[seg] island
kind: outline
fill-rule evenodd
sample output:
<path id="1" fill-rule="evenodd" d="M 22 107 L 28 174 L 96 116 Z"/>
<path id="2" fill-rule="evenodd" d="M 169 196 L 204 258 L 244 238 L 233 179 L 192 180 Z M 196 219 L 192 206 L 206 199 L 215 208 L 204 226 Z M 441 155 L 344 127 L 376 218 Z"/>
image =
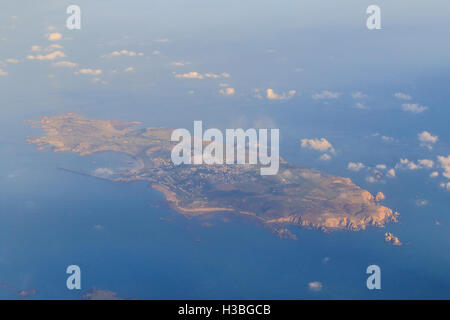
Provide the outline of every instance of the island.
<path id="1" fill-rule="evenodd" d="M 369 192 L 360 188 L 348 178 L 334 176 L 288 163 L 280 157 L 280 168 L 276 175 L 260 175 L 259 166 L 246 164 L 196 165 L 174 165 L 171 160 L 171 150 L 176 143 L 170 141 L 172 129 L 157 127 L 141 128 L 142 122 L 128 122 L 109 120 L 96 120 L 88 119 L 73 113 L 54 116 L 44 116 L 38 121 L 29 121 L 34 126 L 42 129 L 45 135 L 41 137 L 31 138 L 26 142 L 40 146 L 39 150 L 50 148 L 55 152 L 72 152 L 84 156 L 107 151 L 125 154 L 133 159 L 134 166 L 115 172 L 110 171 L 94 173 L 91 175 L 117 182 L 146 181 L 153 188 L 161 192 L 170 206 L 178 212 L 188 218 L 196 217 L 209 218 L 218 213 L 226 213 L 250 219 L 267 228 L 282 238 L 297 238 L 288 228 L 295 227 L 317 228 L 324 231 L 341 230 L 359 231 L 371 226 L 382 227 L 389 222 L 397 222 L 398 213 L 379 203 L 385 198 L 379 195 L 375 197 Z"/>

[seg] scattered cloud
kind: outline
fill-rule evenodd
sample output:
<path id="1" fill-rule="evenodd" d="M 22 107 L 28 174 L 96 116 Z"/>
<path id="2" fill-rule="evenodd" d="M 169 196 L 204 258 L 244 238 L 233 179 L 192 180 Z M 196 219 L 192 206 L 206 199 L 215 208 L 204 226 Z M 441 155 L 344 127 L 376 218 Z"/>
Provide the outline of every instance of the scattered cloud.
<path id="1" fill-rule="evenodd" d="M 340 94 L 341 93 L 324 90 L 325 91 L 323 91 L 319 93 L 314 93 L 312 96 L 313 99 L 316 100 L 332 99 L 336 99 L 339 98 Z"/>
<path id="2" fill-rule="evenodd" d="M 449 179 L 450 179 L 450 155 L 449 155 L 446 157 L 442 156 L 438 156 L 438 161 L 440 164 L 441 168 L 443 168 L 444 169 L 443 176 Z"/>
<path id="3" fill-rule="evenodd" d="M 77 66 L 77 64 L 73 62 L 67 61 L 58 61 L 60 62 L 56 62 L 52 64 L 52 66 L 57 67 L 62 67 L 73 68 Z"/>
<path id="4" fill-rule="evenodd" d="M 171 65 L 179 67 L 188 65 L 191 63 L 189 62 L 175 61 L 171 63 Z"/>
<path id="5" fill-rule="evenodd" d="M 398 164 L 396 164 L 395 168 L 398 169 L 416 170 L 423 169 L 429 169 L 433 168 L 434 164 L 434 160 L 424 159 L 418 160 L 417 164 L 413 161 L 411 161 L 406 158 L 402 158 Z"/>
<path id="6" fill-rule="evenodd" d="M 118 51 L 114 51 L 108 54 L 101 56 L 101 58 L 109 58 L 121 56 L 135 57 L 138 56 L 144 56 L 144 53 L 140 52 L 138 53 L 136 52 L 123 49 L 123 50 Z"/>
<path id="7" fill-rule="evenodd" d="M 402 107 L 403 111 L 408 112 L 415 113 L 413 114 L 418 114 L 423 112 L 427 110 L 429 108 L 425 106 L 421 106 L 418 104 L 402 104 Z"/>
<path id="8" fill-rule="evenodd" d="M 429 149 L 432 149 L 432 144 L 436 143 L 438 140 L 438 136 L 434 136 L 430 133 L 427 131 L 423 131 L 423 132 L 418 134 L 418 138 L 421 143 L 420 144 L 421 146 L 426 147 Z"/>
<path id="9" fill-rule="evenodd" d="M 358 99 L 367 98 L 367 95 L 362 92 L 358 91 L 353 93 L 350 95 L 354 98 L 352 99 Z"/>
<path id="10" fill-rule="evenodd" d="M 0 76 L 7 76 L 8 74 L 9 73 L 0 68 Z"/>
<path id="11" fill-rule="evenodd" d="M 409 95 L 404 93 L 398 92 L 393 95 L 398 99 L 403 100 L 410 100 L 413 98 Z"/>
<path id="12" fill-rule="evenodd" d="M 235 93 L 235 89 L 231 87 L 226 87 L 228 88 L 221 88 L 219 91 L 219 93 L 225 96 L 233 96 Z"/>
<path id="13" fill-rule="evenodd" d="M 323 284 L 321 282 L 317 281 L 313 281 L 313 282 L 308 283 L 309 290 L 317 292 L 322 290 L 323 288 Z"/>
<path id="14" fill-rule="evenodd" d="M 450 191 L 450 182 L 446 182 L 448 183 L 441 183 L 440 186 L 448 191 Z"/>
<path id="15" fill-rule="evenodd" d="M 57 32 L 53 33 L 52 33 L 48 35 L 48 40 L 51 41 L 57 41 L 62 39 L 62 34 L 61 34 Z"/>
<path id="16" fill-rule="evenodd" d="M 368 110 L 371 108 L 362 103 L 358 102 L 355 104 L 355 108 L 362 110 Z"/>
<path id="17" fill-rule="evenodd" d="M 439 176 L 439 172 L 437 171 L 433 171 L 435 172 L 430 173 L 430 177 L 433 178 L 435 178 Z"/>
<path id="18" fill-rule="evenodd" d="M 100 69 L 95 69 L 86 68 L 82 69 L 77 72 L 75 72 L 75 74 L 79 74 L 94 75 L 98 75 L 102 74 L 102 70 Z"/>
<path id="19" fill-rule="evenodd" d="M 396 177 L 396 174 L 395 169 L 392 168 L 388 170 L 386 175 L 388 175 L 386 176 L 392 178 Z"/>
<path id="20" fill-rule="evenodd" d="M 285 93 L 277 94 L 273 89 L 269 88 L 266 91 L 266 95 L 267 99 L 272 100 L 284 100 L 292 98 L 296 93 L 296 91 L 294 90 L 290 90 L 287 94 Z"/>
<path id="21" fill-rule="evenodd" d="M 135 70 L 133 67 L 129 67 L 125 69 L 124 72 L 131 72 Z"/>
<path id="22" fill-rule="evenodd" d="M 29 55 L 28 54 L 27 59 L 32 60 L 54 60 L 58 58 L 63 58 L 67 56 L 64 53 L 64 52 L 58 50 L 50 53 L 46 55 L 36 55 L 38 56 Z"/>
<path id="23" fill-rule="evenodd" d="M 331 160 L 332 157 L 328 154 L 327 153 L 323 154 L 318 158 L 323 161 L 327 161 Z"/>
<path id="24" fill-rule="evenodd" d="M 231 76 L 230 74 L 226 73 L 225 72 L 220 74 L 208 73 L 203 74 L 193 71 L 195 72 L 191 72 L 180 74 L 175 74 L 175 78 L 180 79 L 203 79 L 208 78 L 213 79 L 226 78 L 230 78 Z"/>
<path id="25" fill-rule="evenodd" d="M 332 145 L 327 139 L 323 138 L 317 138 L 313 139 L 302 139 L 301 142 L 301 147 L 310 149 L 322 152 L 329 152 L 334 153 L 335 151 Z"/>
<path id="26" fill-rule="evenodd" d="M 420 207 L 428 205 L 429 201 L 424 199 L 420 199 L 416 200 L 416 206 L 419 206 Z"/>
<path id="27" fill-rule="evenodd" d="M 377 179 L 376 178 L 372 176 L 369 176 L 365 178 L 366 182 L 373 183 L 377 182 Z"/>
<path id="28" fill-rule="evenodd" d="M 349 170 L 357 172 L 364 168 L 365 168 L 365 166 L 364 164 L 360 162 L 357 163 L 353 162 L 349 162 L 347 168 Z"/>
<path id="29" fill-rule="evenodd" d="M 20 61 L 17 59 L 9 58 L 11 59 L 6 59 L 6 62 L 13 64 L 16 64 Z"/>

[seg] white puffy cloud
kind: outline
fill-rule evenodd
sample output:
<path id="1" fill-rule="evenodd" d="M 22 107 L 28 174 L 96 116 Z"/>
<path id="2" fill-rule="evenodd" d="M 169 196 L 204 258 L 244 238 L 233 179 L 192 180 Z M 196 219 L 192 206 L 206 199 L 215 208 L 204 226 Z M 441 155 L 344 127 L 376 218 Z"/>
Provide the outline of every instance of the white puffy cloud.
<path id="1" fill-rule="evenodd" d="M 231 87 L 227 87 L 225 88 L 221 88 L 219 91 L 219 93 L 225 96 L 233 96 L 235 93 L 235 89 Z"/>
<path id="2" fill-rule="evenodd" d="M 398 92 L 399 93 L 395 93 L 394 95 L 397 99 L 404 100 L 410 100 L 413 98 L 409 95 L 404 93 Z"/>
<path id="3" fill-rule="evenodd" d="M 448 157 L 440 156 L 438 156 L 438 160 L 440 164 L 441 168 L 443 168 L 444 169 L 443 176 L 449 179 L 450 179 L 450 155 L 446 156 Z"/>
<path id="4" fill-rule="evenodd" d="M 366 182 L 373 183 L 377 182 L 377 179 L 376 178 L 372 176 L 369 176 L 365 178 Z"/>
<path id="5" fill-rule="evenodd" d="M 51 41 L 56 41 L 62 39 L 62 34 L 61 34 L 57 32 L 53 33 L 52 33 L 48 35 L 48 40 Z"/>
<path id="6" fill-rule="evenodd" d="M 323 138 L 317 139 L 319 138 L 314 138 L 316 139 L 302 139 L 301 142 L 301 147 L 310 149 L 322 152 L 329 152 L 327 151 L 334 153 L 334 149 L 332 145 L 327 139 Z"/>
<path id="7" fill-rule="evenodd" d="M 323 288 L 323 284 L 321 282 L 317 281 L 312 281 L 314 282 L 310 282 L 309 281 L 308 286 L 311 291 L 315 291 L 317 292 L 322 290 Z"/>
<path id="8" fill-rule="evenodd" d="M 138 53 L 136 52 L 123 49 L 123 50 L 114 51 L 108 54 L 101 56 L 103 58 L 109 58 L 121 56 L 135 57 L 138 56 L 144 56 L 144 53 L 140 52 Z"/>
<path id="9" fill-rule="evenodd" d="M 82 69 L 77 72 L 75 72 L 75 74 L 79 74 L 94 75 L 98 75 L 102 74 L 102 70 L 100 69 L 95 69 L 86 68 Z"/>
<path id="10" fill-rule="evenodd" d="M 402 107 L 403 111 L 408 112 L 409 112 L 417 114 L 421 113 L 427 110 L 428 108 L 429 107 L 418 105 L 420 104 L 402 104 Z"/>
<path id="11" fill-rule="evenodd" d="M 418 163 L 421 167 L 426 168 L 433 168 L 434 166 L 434 162 L 433 160 L 425 159 L 420 159 L 422 160 L 418 160 Z"/>
<path id="12" fill-rule="evenodd" d="M 435 178 L 439 176 L 439 172 L 437 171 L 433 171 L 435 172 L 430 173 L 430 177 L 433 178 Z"/>
<path id="13" fill-rule="evenodd" d="M 295 95 L 296 91 L 294 90 L 290 90 L 287 94 L 285 93 L 277 94 L 273 89 L 269 88 L 266 91 L 266 95 L 267 99 L 272 100 L 285 100 L 291 98 Z"/>
<path id="14" fill-rule="evenodd" d="M 32 60 L 54 60 L 58 58 L 63 58 L 67 56 L 64 53 L 64 52 L 58 50 L 50 53 L 46 55 L 36 55 L 38 56 L 29 55 L 28 54 L 27 59 Z"/>
<path id="15" fill-rule="evenodd" d="M 363 163 L 359 162 L 357 163 L 353 162 L 349 162 L 347 168 L 347 169 L 352 171 L 356 171 L 356 172 L 361 170 L 361 169 L 365 168 L 365 165 Z"/>
<path id="16" fill-rule="evenodd" d="M 333 99 L 335 99 L 339 98 L 340 94 L 341 93 L 329 91 L 327 90 L 323 90 L 322 92 L 313 94 L 312 97 L 315 100 Z"/>
<path id="17" fill-rule="evenodd" d="M 425 169 L 429 169 L 433 168 L 434 164 L 434 160 L 424 159 L 418 160 L 417 164 L 413 161 L 411 161 L 406 158 L 402 158 L 398 164 L 396 164 L 395 168 L 400 169 L 414 170 Z"/>
<path id="18" fill-rule="evenodd" d="M 436 143 L 438 140 L 438 136 L 434 136 L 430 133 L 427 131 L 423 131 L 423 132 L 418 134 L 418 138 L 421 143 L 420 145 L 427 148 L 432 149 L 432 144 Z"/>
<path id="19" fill-rule="evenodd" d="M 396 174 L 395 169 L 392 168 L 388 170 L 386 175 L 388 175 L 386 176 L 392 178 L 396 177 Z"/>
<path id="20" fill-rule="evenodd" d="M 323 154 L 318 158 L 323 161 L 327 161 L 331 160 L 332 157 L 328 154 L 327 153 Z"/>

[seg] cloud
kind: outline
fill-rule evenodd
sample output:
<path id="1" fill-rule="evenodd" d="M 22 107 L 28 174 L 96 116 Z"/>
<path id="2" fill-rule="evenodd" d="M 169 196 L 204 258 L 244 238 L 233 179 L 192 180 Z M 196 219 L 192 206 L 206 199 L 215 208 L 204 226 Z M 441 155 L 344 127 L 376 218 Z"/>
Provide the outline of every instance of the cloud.
<path id="1" fill-rule="evenodd" d="M 219 90 L 219 93 L 225 96 L 231 96 L 235 94 L 235 89 L 231 87 L 226 87 L 228 88 L 223 88 Z"/>
<path id="2" fill-rule="evenodd" d="M 5 71 L 0 68 L 0 76 L 7 76 L 8 74 L 9 73 Z"/>
<path id="3" fill-rule="evenodd" d="M 417 114 L 421 113 L 427 110 L 429 108 L 425 106 L 421 106 L 418 104 L 402 104 L 402 107 L 403 111 L 408 112 L 414 113 Z"/>
<path id="4" fill-rule="evenodd" d="M 367 176 L 365 180 L 370 183 L 374 183 L 378 181 L 377 180 L 376 178 L 372 176 Z"/>
<path id="5" fill-rule="evenodd" d="M 435 171 L 431 173 L 430 172 L 430 177 L 433 178 L 435 178 L 439 176 L 439 172 Z"/>
<path id="6" fill-rule="evenodd" d="M 446 156 L 448 157 L 440 156 L 438 156 L 438 160 L 440 164 L 441 168 L 443 168 L 444 169 L 443 176 L 449 179 L 450 179 L 450 155 Z"/>
<path id="7" fill-rule="evenodd" d="M 416 200 L 416 206 L 419 206 L 420 207 L 428 205 L 429 201 L 424 199 L 420 199 Z"/>
<path id="8" fill-rule="evenodd" d="M 367 95 L 359 91 L 355 92 L 350 95 L 354 98 L 352 99 L 358 99 L 367 98 Z"/>
<path id="9" fill-rule="evenodd" d="M 418 160 L 418 163 L 414 163 L 414 162 L 409 160 L 406 158 L 402 158 L 398 164 L 396 164 L 395 168 L 400 169 L 415 170 L 424 169 L 428 169 L 433 168 L 434 164 L 434 160 L 424 159 Z"/>
<path id="10" fill-rule="evenodd" d="M 114 173 L 115 172 L 108 168 L 98 168 L 94 171 L 94 175 L 103 177 L 107 177 L 113 175 Z"/>
<path id="11" fill-rule="evenodd" d="M 290 90 L 287 94 L 285 93 L 277 94 L 273 89 L 269 88 L 266 91 L 266 95 L 267 99 L 272 100 L 284 100 L 292 98 L 295 95 L 296 91 L 294 90 Z"/>
<path id="12" fill-rule="evenodd" d="M 318 158 L 323 161 L 327 161 L 331 160 L 332 157 L 328 154 L 324 153 L 326 154 L 323 154 Z"/>
<path id="13" fill-rule="evenodd" d="M 56 33 L 52 33 L 48 35 L 48 40 L 51 41 L 56 41 L 62 39 L 62 34 L 55 32 Z"/>
<path id="14" fill-rule="evenodd" d="M 368 110 L 371 108 L 367 106 L 362 103 L 358 102 L 355 104 L 355 108 L 362 110 Z"/>
<path id="15" fill-rule="evenodd" d="M 84 68 L 86 69 L 82 69 L 77 72 L 74 73 L 77 74 L 81 74 L 94 75 L 98 75 L 102 74 L 102 70 L 100 69 L 96 69 Z"/>
<path id="16" fill-rule="evenodd" d="M 322 290 L 323 288 L 323 287 L 322 283 L 318 281 L 316 281 L 308 283 L 308 286 L 311 291 L 313 291 L 317 292 Z"/>
<path id="17" fill-rule="evenodd" d="M 434 166 L 434 162 L 433 160 L 425 159 L 421 159 L 423 160 L 418 160 L 418 163 L 421 167 L 426 168 L 433 168 Z"/>
<path id="18" fill-rule="evenodd" d="M 315 100 L 334 99 L 335 99 L 339 98 L 340 94 L 341 93 L 324 90 L 323 92 L 313 94 L 312 97 Z"/>
<path id="19" fill-rule="evenodd" d="M 397 177 L 396 176 L 396 174 L 395 169 L 392 168 L 387 171 L 387 176 L 391 178 Z"/>
<path id="20" fill-rule="evenodd" d="M 220 74 L 208 73 L 202 74 L 198 72 L 192 71 L 194 72 L 190 72 L 181 74 L 175 74 L 175 78 L 180 79 L 203 79 L 208 78 L 213 79 L 226 78 L 230 78 L 231 76 L 230 74 L 226 73 L 225 72 Z"/>
<path id="21" fill-rule="evenodd" d="M 115 51 L 114 51 L 108 54 L 101 56 L 101 58 L 109 58 L 121 56 L 135 57 L 136 56 L 144 56 L 144 53 L 140 52 L 139 53 L 132 51 L 127 50 L 123 49 L 125 50 Z"/>
<path id="22" fill-rule="evenodd" d="M 188 65 L 191 63 L 189 62 L 183 62 L 179 61 L 175 61 L 171 63 L 171 65 L 179 67 L 182 66 Z"/>
<path id="23" fill-rule="evenodd" d="M 77 66 L 77 64 L 73 62 L 65 61 L 59 61 L 61 62 L 56 62 L 52 64 L 52 66 L 57 67 L 62 67 L 73 68 Z"/>
<path id="24" fill-rule="evenodd" d="M 364 168 L 365 168 L 365 166 L 364 164 L 360 162 L 357 163 L 353 162 L 349 162 L 347 168 L 349 170 L 357 172 Z"/>
<path id="25" fill-rule="evenodd" d="M 440 186 L 448 191 L 450 191 L 450 182 L 446 182 L 448 183 L 441 183 Z"/>
<path id="26" fill-rule="evenodd" d="M 328 151 L 334 153 L 334 149 L 332 145 L 329 141 L 324 138 L 316 138 L 314 139 L 302 139 L 301 142 L 301 147 L 310 149 L 322 152 L 326 152 Z"/>
<path id="27" fill-rule="evenodd" d="M 397 99 L 404 100 L 410 100 L 413 98 L 409 95 L 404 93 L 398 92 L 399 93 L 395 93 L 394 95 Z"/>
<path id="28" fill-rule="evenodd" d="M 64 52 L 57 50 L 59 51 L 55 51 L 46 55 L 36 55 L 38 56 L 29 55 L 28 54 L 27 59 L 32 60 L 54 60 L 58 58 L 63 58 L 67 56 L 64 53 Z"/>
<path id="29" fill-rule="evenodd" d="M 428 132 L 427 131 L 423 131 L 423 132 L 418 134 L 418 138 L 421 143 L 420 145 L 427 148 L 432 149 L 432 144 L 436 143 L 438 140 L 438 136 L 434 136 Z"/>
<path id="30" fill-rule="evenodd" d="M 131 72 L 135 70 L 133 67 L 129 67 L 125 69 L 124 72 Z"/>
<path id="31" fill-rule="evenodd" d="M 18 59 L 14 59 L 10 58 L 11 59 L 6 59 L 6 62 L 13 64 L 16 64 L 20 61 Z"/>

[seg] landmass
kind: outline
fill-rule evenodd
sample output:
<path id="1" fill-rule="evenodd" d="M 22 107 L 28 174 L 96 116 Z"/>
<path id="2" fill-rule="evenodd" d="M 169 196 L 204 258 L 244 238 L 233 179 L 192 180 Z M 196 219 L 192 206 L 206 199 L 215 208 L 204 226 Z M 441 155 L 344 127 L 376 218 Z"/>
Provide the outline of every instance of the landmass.
<path id="1" fill-rule="evenodd" d="M 218 213 L 229 213 L 250 219 L 268 228 L 281 237 L 296 239 L 287 227 L 304 227 L 320 229 L 324 231 L 341 230 L 363 230 L 370 226 L 383 227 L 387 222 L 397 222 L 398 213 L 379 203 L 385 198 L 379 194 L 376 198 L 369 192 L 360 188 L 347 178 L 327 174 L 288 163 L 280 157 L 280 169 L 276 175 L 261 176 L 258 165 L 239 164 L 207 165 L 174 165 L 171 160 L 171 151 L 175 143 L 170 141 L 172 129 L 158 127 L 140 128 L 143 123 L 86 119 L 73 113 L 56 116 L 43 117 L 38 121 L 29 121 L 34 126 L 44 130 L 45 136 L 29 139 L 28 143 L 39 145 L 39 151 L 49 147 L 55 152 L 73 152 L 84 156 L 99 152 L 110 151 L 125 154 L 132 158 L 132 167 L 115 172 L 108 170 L 98 170 L 90 175 L 116 182 L 146 181 L 153 188 L 161 192 L 170 206 L 186 217 L 209 217 Z"/>

